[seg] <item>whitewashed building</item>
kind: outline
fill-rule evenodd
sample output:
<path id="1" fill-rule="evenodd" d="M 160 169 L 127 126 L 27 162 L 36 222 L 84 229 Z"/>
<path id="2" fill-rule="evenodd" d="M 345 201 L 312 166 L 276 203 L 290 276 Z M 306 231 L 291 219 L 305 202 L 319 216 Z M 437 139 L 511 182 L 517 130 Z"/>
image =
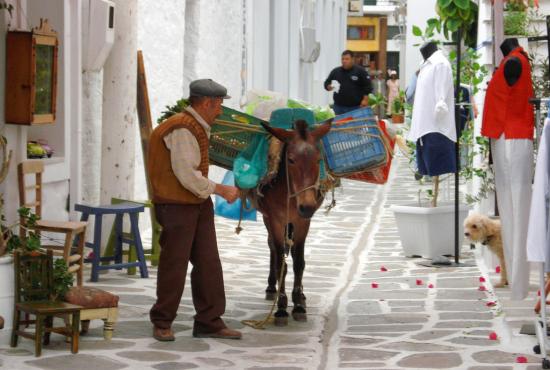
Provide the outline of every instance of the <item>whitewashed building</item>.
<path id="1" fill-rule="evenodd" d="M 332 96 L 321 87 L 330 70 L 338 64 L 345 42 L 346 0 L 121 0 L 5 0 L 14 7 L 13 14 L 0 10 L 0 40 L 5 40 L 8 29 L 32 30 L 45 17 L 58 33 L 59 44 L 57 98 L 57 115 L 55 123 L 41 126 L 18 126 L 4 123 L 5 74 L 6 42 L 0 42 L 0 130 L 7 139 L 13 158 L 7 179 L 1 186 L 5 201 L 4 212 L 9 223 L 16 220 L 19 203 L 16 169 L 17 164 L 27 159 L 26 147 L 29 140 L 45 139 L 55 150 L 54 157 L 44 160 L 45 168 L 43 179 L 43 218 L 54 220 L 78 219 L 73 204 L 80 202 L 92 204 L 108 203 L 111 197 L 142 199 L 147 198 L 136 111 L 136 52 L 143 50 L 153 121 L 165 107 L 188 95 L 188 83 L 195 78 L 212 78 L 227 86 L 232 99 L 227 104 L 237 109 L 246 91 L 250 89 L 268 89 L 313 103 L 327 104 Z M 86 35 L 97 34 L 94 27 L 105 22 L 106 13 L 98 14 L 89 11 L 94 3 L 105 2 L 114 7 L 114 44 L 107 59 L 98 66 L 89 61 L 90 43 Z M 8 320 L 2 333 L 9 333 L 11 312 L 5 310 L 6 302 L 12 302 L 7 291 L 0 293 L 0 315 Z M 319 58 L 309 58 L 319 43 Z M 0 276 L 7 285 L 10 276 Z"/>

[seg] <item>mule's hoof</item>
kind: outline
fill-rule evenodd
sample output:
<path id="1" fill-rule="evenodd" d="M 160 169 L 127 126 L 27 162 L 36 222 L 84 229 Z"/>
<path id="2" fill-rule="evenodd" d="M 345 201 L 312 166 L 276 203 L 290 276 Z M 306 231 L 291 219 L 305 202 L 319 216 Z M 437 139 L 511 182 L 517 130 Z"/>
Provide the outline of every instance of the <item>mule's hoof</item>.
<path id="1" fill-rule="evenodd" d="M 278 327 L 283 327 L 288 325 L 288 318 L 287 316 L 284 316 L 280 317 L 274 317 L 274 325 Z"/>
<path id="2" fill-rule="evenodd" d="M 266 300 L 270 301 L 274 301 L 276 298 L 276 292 L 266 292 L 265 299 Z"/>
<path id="3" fill-rule="evenodd" d="M 302 322 L 307 322 L 307 314 L 304 312 L 292 312 L 292 316 L 295 321 Z"/>

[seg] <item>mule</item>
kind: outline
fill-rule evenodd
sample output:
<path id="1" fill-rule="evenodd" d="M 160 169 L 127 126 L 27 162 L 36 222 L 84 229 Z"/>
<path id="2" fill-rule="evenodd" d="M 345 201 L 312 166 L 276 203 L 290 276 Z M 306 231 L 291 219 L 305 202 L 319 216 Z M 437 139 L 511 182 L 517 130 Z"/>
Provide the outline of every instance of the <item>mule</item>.
<path id="1" fill-rule="evenodd" d="M 281 159 L 278 172 L 272 180 L 261 188 L 262 196 L 256 196 L 255 202 L 262 215 L 268 234 L 268 243 L 270 250 L 270 268 L 266 293 L 266 300 L 275 300 L 277 293 L 277 283 L 283 268 L 282 278 L 275 317 L 275 324 L 279 326 L 288 325 L 288 301 L 285 290 L 285 282 L 287 266 L 284 262 L 284 254 L 290 250 L 293 259 L 294 281 L 292 293 L 292 299 L 294 306 L 292 312 L 293 319 L 297 321 L 307 321 L 306 304 L 306 298 L 303 291 L 302 278 L 305 267 L 304 252 L 305 241 L 310 227 L 311 218 L 325 199 L 320 187 L 320 169 L 321 153 L 318 146 L 320 139 L 330 131 L 331 122 L 326 123 L 310 131 L 305 121 L 297 120 L 292 131 L 263 125 L 265 129 L 272 135 L 283 143 Z"/>

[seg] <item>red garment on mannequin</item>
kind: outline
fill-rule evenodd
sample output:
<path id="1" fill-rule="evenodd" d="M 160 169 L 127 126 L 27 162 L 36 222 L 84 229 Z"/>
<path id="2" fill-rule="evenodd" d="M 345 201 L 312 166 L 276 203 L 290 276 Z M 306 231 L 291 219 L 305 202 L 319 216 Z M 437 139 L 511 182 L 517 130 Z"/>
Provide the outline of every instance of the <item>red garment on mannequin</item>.
<path id="1" fill-rule="evenodd" d="M 534 131 L 534 121 L 533 108 L 528 101 L 534 94 L 532 84 L 530 64 L 522 47 L 518 47 L 510 52 L 509 55 L 504 58 L 495 72 L 488 86 L 485 99 L 482 128 L 481 133 L 484 136 L 497 139 L 504 133 L 506 139 L 533 139 Z M 504 67 L 509 58 L 514 57 L 521 61 L 522 68 L 520 78 L 513 86 L 509 86 L 505 78 L 504 71 Z"/>

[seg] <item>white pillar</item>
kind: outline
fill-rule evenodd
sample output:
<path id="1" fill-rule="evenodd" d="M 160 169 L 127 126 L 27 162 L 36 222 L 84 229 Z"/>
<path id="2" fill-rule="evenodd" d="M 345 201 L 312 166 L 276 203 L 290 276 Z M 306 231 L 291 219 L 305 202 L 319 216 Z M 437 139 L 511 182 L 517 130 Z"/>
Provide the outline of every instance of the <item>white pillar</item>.
<path id="1" fill-rule="evenodd" d="M 102 107 L 103 85 L 103 71 L 88 71 L 83 73 L 83 94 L 82 98 L 83 116 L 82 134 L 81 139 L 82 161 L 81 166 L 85 170 L 85 174 L 82 178 L 82 203 L 95 205 L 100 203 L 101 171 L 102 157 Z"/>
<path id="2" fill-rule="evenodd" d="M 101 176 L 101 188 L 100 199 L 102 203 L 109 203 L 112 197 L 133 198 L 134 188 L 135 140 L 137 126 L 136 100 L 137 50 L 137 0 L 127 0 L 125 1 L 117 1 L 115 13 L 115 42 L 109 57 L 104 65 L 103 88 L 103 106 Z"/>

